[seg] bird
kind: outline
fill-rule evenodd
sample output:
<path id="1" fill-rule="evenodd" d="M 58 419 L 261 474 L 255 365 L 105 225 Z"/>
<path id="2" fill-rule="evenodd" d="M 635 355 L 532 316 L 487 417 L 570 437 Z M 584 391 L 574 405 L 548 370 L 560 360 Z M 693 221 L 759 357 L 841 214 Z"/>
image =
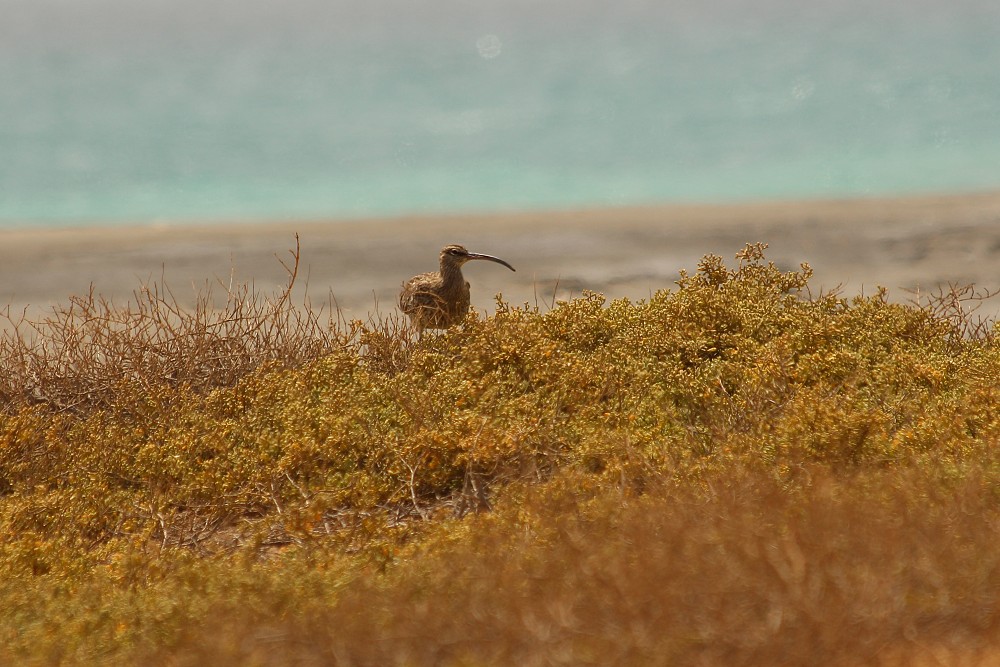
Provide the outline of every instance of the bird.
<path id="1" fill-rule="evenodd" d="M 462 274 L 461 267 L 467 262 L 473 260 L 486 260 L 498 263 L 515 272 L 515 268 L 502 259 L 489 255 L 469 252 L 464 246 L 455 244 L 446 246 L 439 252 L 440 271 L 420 274 L 403 283 L 399 299 L 399 307 L 408 317 L 421 335 L 425 329 L 445 329 L 463 320 L 470 307 L 470 286 Z"/>

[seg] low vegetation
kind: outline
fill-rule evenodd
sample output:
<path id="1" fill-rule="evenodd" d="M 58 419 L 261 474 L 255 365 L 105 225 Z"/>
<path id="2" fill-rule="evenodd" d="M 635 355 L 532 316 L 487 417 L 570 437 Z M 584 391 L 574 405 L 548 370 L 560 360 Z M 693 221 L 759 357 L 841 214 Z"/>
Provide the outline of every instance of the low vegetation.
<path id="1" fill-rule="evenodd" d="M 558 664 L 839 665 L 1000 664 L 1000 345 L 990 322 L 974 319 L 975 291 L 953 288 L 916 303 L 894 303 L 885 291 L 853 298 L 809 291 L 809 266 L 787 272 L 766 261 L 762 245 L 741 250 L 732 269 L 715 255 L 647 301 L 613 301 L 591 293 L 547 309 L 498 301 L 495 314 L 419 340 L 397 319 L 339 322 L 330 311 L 292 302 L 298 254 L 293 252 L 288 289 L 273 298 L 236 285 L 217 306 L 208 290 L 194 309 L 183 309 L 163 285 L 143 288 L 122 308 L 89 294 L 41 321 L 13 320 L 0 348 L 0 661 L 19 664 L 306 665 L 550 665 Z"/>

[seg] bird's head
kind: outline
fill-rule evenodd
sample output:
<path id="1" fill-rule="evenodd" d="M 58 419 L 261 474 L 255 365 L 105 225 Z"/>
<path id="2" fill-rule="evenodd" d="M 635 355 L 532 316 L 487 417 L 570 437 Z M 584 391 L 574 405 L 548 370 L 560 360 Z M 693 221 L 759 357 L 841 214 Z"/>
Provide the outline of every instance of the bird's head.
<path id="1" fill-rule="evenodd" d="M 487 260 L 501 264 L 513 271 L 516 271 L 512 266 L 502 259 L 489 255 L 469 252 L 463 245 L 452 244 L 444 247 L 440 253 L 440 259 L 442 268 L 449 267 L 457 268 L 472 260 Z"/>

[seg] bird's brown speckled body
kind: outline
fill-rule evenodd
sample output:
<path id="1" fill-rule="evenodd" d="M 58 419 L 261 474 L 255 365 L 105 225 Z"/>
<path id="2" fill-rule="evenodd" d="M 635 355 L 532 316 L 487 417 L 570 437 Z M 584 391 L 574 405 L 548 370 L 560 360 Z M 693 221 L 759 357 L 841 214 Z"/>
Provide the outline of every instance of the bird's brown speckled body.
<path id="1" fill-rule="evenodd" d="M 421 332 L 425 329 L 444 329 L 462 321 L 470 308 L 470 286 L 463 276 L 461 266 L 471 260 L 488 260 L 501 264 L 514 271 L 511 265 L 496 257 L 470 252 L 460 245 L 448 245 L 440 251 L 440 271 L 416 275 L 404 284 L 399 299 L 399 308 L 409 316 L 414 326 Z"/>

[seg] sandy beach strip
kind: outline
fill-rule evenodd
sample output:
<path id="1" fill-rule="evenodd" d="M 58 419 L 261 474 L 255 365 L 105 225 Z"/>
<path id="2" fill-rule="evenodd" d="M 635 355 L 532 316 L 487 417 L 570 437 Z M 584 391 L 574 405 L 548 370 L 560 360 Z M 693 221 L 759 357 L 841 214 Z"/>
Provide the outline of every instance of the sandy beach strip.
<path id="1" fill-rule="evenodd" d="M 245 281 L 266 292 L 278 290 L 287 278 L 280 260 L 289 261 L 297 232 L 301 241 L 300 295 L 305 288 L 314 303 L 325 302 L 331 293 L 347 317 L 363 319 L 377 307 L 380 313 L 393 312 L 400 283 L 411 275 L 436 268 L 438 250 L 447 243 L 462 243 L 472 250 L 500 256 L 518 268 L 515 274 L 488 262 L 470 263 L 464 273 L 472 285 L 474 305 L 481 311 L 492 310 L 493 296 L 501 291 L 508 302 L 546 304 L 591 290 L 616 297 L 645 298 L 659 289 L 672 287 L 680 269 L 693 271 L 703 254 L 721 254 L 731 265 L 733 254 L 747 242 L 767 242 L 769 259 L 788 269 L 806 261 L 814 268 L 813 291 L 840 286 L 846 295 L 872 292 L 880 285 L 889 288 L 891 297 L 904 302 L 912 289 L 931 291 L 945 285 L 974 283 L 982 289 L 1000 289 L 1000 193 L 828 201 L 799 201 L 714 205 L 679 205 L 456 216 L 415 216 L 383 219 L 194 224 L 154 224 L 38 230 L 0 230 L 0 304 L 9 304 L 14 312 L 38 313 L 90 290 L 121 303 L 145 283 L 165 281 L 182 302 L 192 299 L 195 290 L 211 282 Z M 997 315 L 992 301 L 986 315 Z"/>

